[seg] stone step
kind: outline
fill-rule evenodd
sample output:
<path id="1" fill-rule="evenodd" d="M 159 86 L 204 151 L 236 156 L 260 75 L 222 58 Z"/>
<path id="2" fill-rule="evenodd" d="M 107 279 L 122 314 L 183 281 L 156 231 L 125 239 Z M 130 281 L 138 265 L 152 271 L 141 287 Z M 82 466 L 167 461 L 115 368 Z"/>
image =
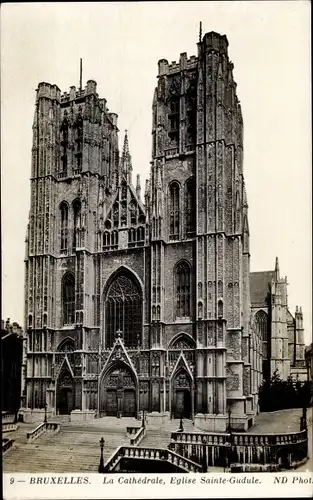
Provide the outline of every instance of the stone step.
<path id="1" fill-rule="evenodd" d="M 88 429 L 75 426 L 69 426 L 61 424 L 61 431 L 57 434 L 44 434 L 31 443 L 21 442 L 15 443 L 14 448 L 8 451 L 4 457 L 3 470 L 6 472 L 27 472 L 31 473 L 50 472 L 97 472 L 100 458 L 100 446 L 99 442 L 102 436 L 105 440 L 103 454 L 105 462 L 121 444 L 129 445 L 129 438 L 126 433 L 126 426 L 120 428 L 118 432 L 105 432 L 96 428 Z"/>

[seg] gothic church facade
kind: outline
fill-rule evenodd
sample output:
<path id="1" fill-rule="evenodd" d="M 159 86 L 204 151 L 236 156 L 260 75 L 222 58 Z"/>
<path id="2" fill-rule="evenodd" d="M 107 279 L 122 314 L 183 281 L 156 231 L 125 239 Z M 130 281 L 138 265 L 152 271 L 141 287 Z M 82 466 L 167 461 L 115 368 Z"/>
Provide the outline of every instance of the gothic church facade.
<path id="1" fill-rule="evenodd" d="M 118 148 L 117 115 L 109 111 L 105 100 L 98 97 L 95 81 L 89 80 L 84 90 L 71 87 L 69 93 L 61 93 L 57 86 L 44 83 L 38 85 L 33 130 L 31 204 L 26 244 L 25 317 L 25 348 L 23 366 L 22 410 L 25 420 L 39 418 L 46 404 L 48 414 L 71 414 L 72 419 L 80 420 L 108 415 L 137 417 L 145 409 L 150 419 L 191 418 L 201 428 L 214 431 L 226 431 L 229 409 L 233 428 L 246 429 L 253 424 L 258 405 L 257 394 L 262 377 L 262 337 L 250 324 L 250 290 L 248 205 L 243 173 L 243 123 L 226 37 L 212 32 L 199 39 L 197 56 L 180 55 L 179 61 L 169 64 L 164 58 L 158 62 L 158 80 L 153 99 L 152 157 L 150 175 L 142 197 L 139 177 L 134 188 L 132 181 L 132 165 L 126 133 L 121 155 Z"/>

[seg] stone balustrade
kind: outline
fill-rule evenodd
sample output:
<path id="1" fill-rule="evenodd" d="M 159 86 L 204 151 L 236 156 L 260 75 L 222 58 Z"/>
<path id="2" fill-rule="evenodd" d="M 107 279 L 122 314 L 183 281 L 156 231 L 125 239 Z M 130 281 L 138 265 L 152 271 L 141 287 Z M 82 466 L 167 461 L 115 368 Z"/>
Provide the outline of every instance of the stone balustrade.
<path id="1" fill-rule="evenodd" d="M 2 424 L 6 422 L 13 423 L 15 422 L 15 414 L 7 413 L 2 413 Z"/>
<path id="2" fill-rule="evenodd" d="M 11 448 L 13 447 L 14 441 L 13 439 L 2 439 L 2 452 L 3 454 Z"/>
<path id="3" fill-rule="evenodd" d="M 144 437 L 146 433 L 146 429 L 145 427 L 141 427 L 134 436 L 130 440 L 130 444 L 133 446 L 137 446 Z"/>
<path id="4" fill-rule="evenodd" d="M 38 426 L 33 430 L 32 431 L 27 433 L 27 439 L 28 443 L 32 442 L 40 437 L 42 434 L 47 433 L 58 433 L 60 430 L 60 425 L 59 423 L 49 422 L 44 422 Z"/>
<path id="5" fill-rule="evenodd" d="M 297 432 L 274 434 L 252 434 L 230 433 L 232 434 L 173 432 L 171 435 L 170 449 L 202 465 L 204 460 L 208 466 L 228 467 L 229 463 L 252 464 L 259 464 L 263 465 L 272 464 L 277 464 L 282 468 L 287 468 L 303 461 L 307 455 L 308 439 L 306 430 Z"/>
<path id="6" fill-rule="evenodd" d="M 6 422 L 2 422 L 2 431 L 3 433 L 7 432 L 11 432 L 17 430 L 18 428 L 18 423 Z"/>
<path id="7" fill-rule="evenodd" d="M 130 436 L 134 435 L 139 431 L 141 427 L 139 426 L 128 426 L 126 429 L 127 435 Z"/>
<path id="8" fill-rule="evenodd" d="M 185 472 L 202 472 L 202 468 L 200 465 L 185 457 L 180 455 L 173 451 L 168 449 L 140 447 L 133 447 L 121 446 L 114 452 L 105 464 L 105 472 L 112 472 L 117 470 L 118 465 L 122 458 L 132 459 L 151 460 L 159 461 L 160 460 L 165 461 L 181 469 Z"/>

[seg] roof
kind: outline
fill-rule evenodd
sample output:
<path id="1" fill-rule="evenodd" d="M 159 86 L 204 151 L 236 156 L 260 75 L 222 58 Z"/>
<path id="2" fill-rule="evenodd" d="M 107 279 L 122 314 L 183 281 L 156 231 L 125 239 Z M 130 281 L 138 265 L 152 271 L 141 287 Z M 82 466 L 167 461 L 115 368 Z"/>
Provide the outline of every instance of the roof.
<path id="1" fill-rule="evenodd" d="M 271 271 L 254 272 L 250 273 L 250 291 L 251 305 L 260 307 L 264 306 L 268 306 L 267 299 L 268 294 L 270 291 L 270 284 L 273 278 L 275 278 L 275 270 Z"/>

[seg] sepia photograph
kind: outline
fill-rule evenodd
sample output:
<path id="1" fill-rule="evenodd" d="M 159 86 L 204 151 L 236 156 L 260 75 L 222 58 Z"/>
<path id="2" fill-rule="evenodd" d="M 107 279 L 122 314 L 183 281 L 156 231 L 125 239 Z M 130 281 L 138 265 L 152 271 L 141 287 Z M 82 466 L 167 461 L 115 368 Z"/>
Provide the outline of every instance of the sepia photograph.
<path id="1" fill-rule="evenodd" d="M 310 3 L 306 1 L 210 1 L 204 2 L 4 3 L 1 10 L 1 148 L 2 280 L 1 358 L 2 448 L 5 498 L 37 498 L 40 486 L 41 498 L 69 498 L 76 495 L 69 485 L 92 486 L 92 480 L 118 488 L 120 497 L 136 498 L 137 490 L 128 490 L 126 485 L 155 485 L 156 496 L 173 495 L 163 487 L 181 485 L 175 496 L 180 497 L 186 485 L 204 485 L 199 495 L 208 496 L 206 484 L 228 482 L 227 496 L 232 496 L 232 483 L 262 484 L 262 476 L 285 484 L 292 475 L 293 495 L 305 496 L 299 485 L 313 486 L 312 434 L 313 382 L 311 229 L 311 136 Z M 65 489 L 52 490 L 56 483 Z"/>

